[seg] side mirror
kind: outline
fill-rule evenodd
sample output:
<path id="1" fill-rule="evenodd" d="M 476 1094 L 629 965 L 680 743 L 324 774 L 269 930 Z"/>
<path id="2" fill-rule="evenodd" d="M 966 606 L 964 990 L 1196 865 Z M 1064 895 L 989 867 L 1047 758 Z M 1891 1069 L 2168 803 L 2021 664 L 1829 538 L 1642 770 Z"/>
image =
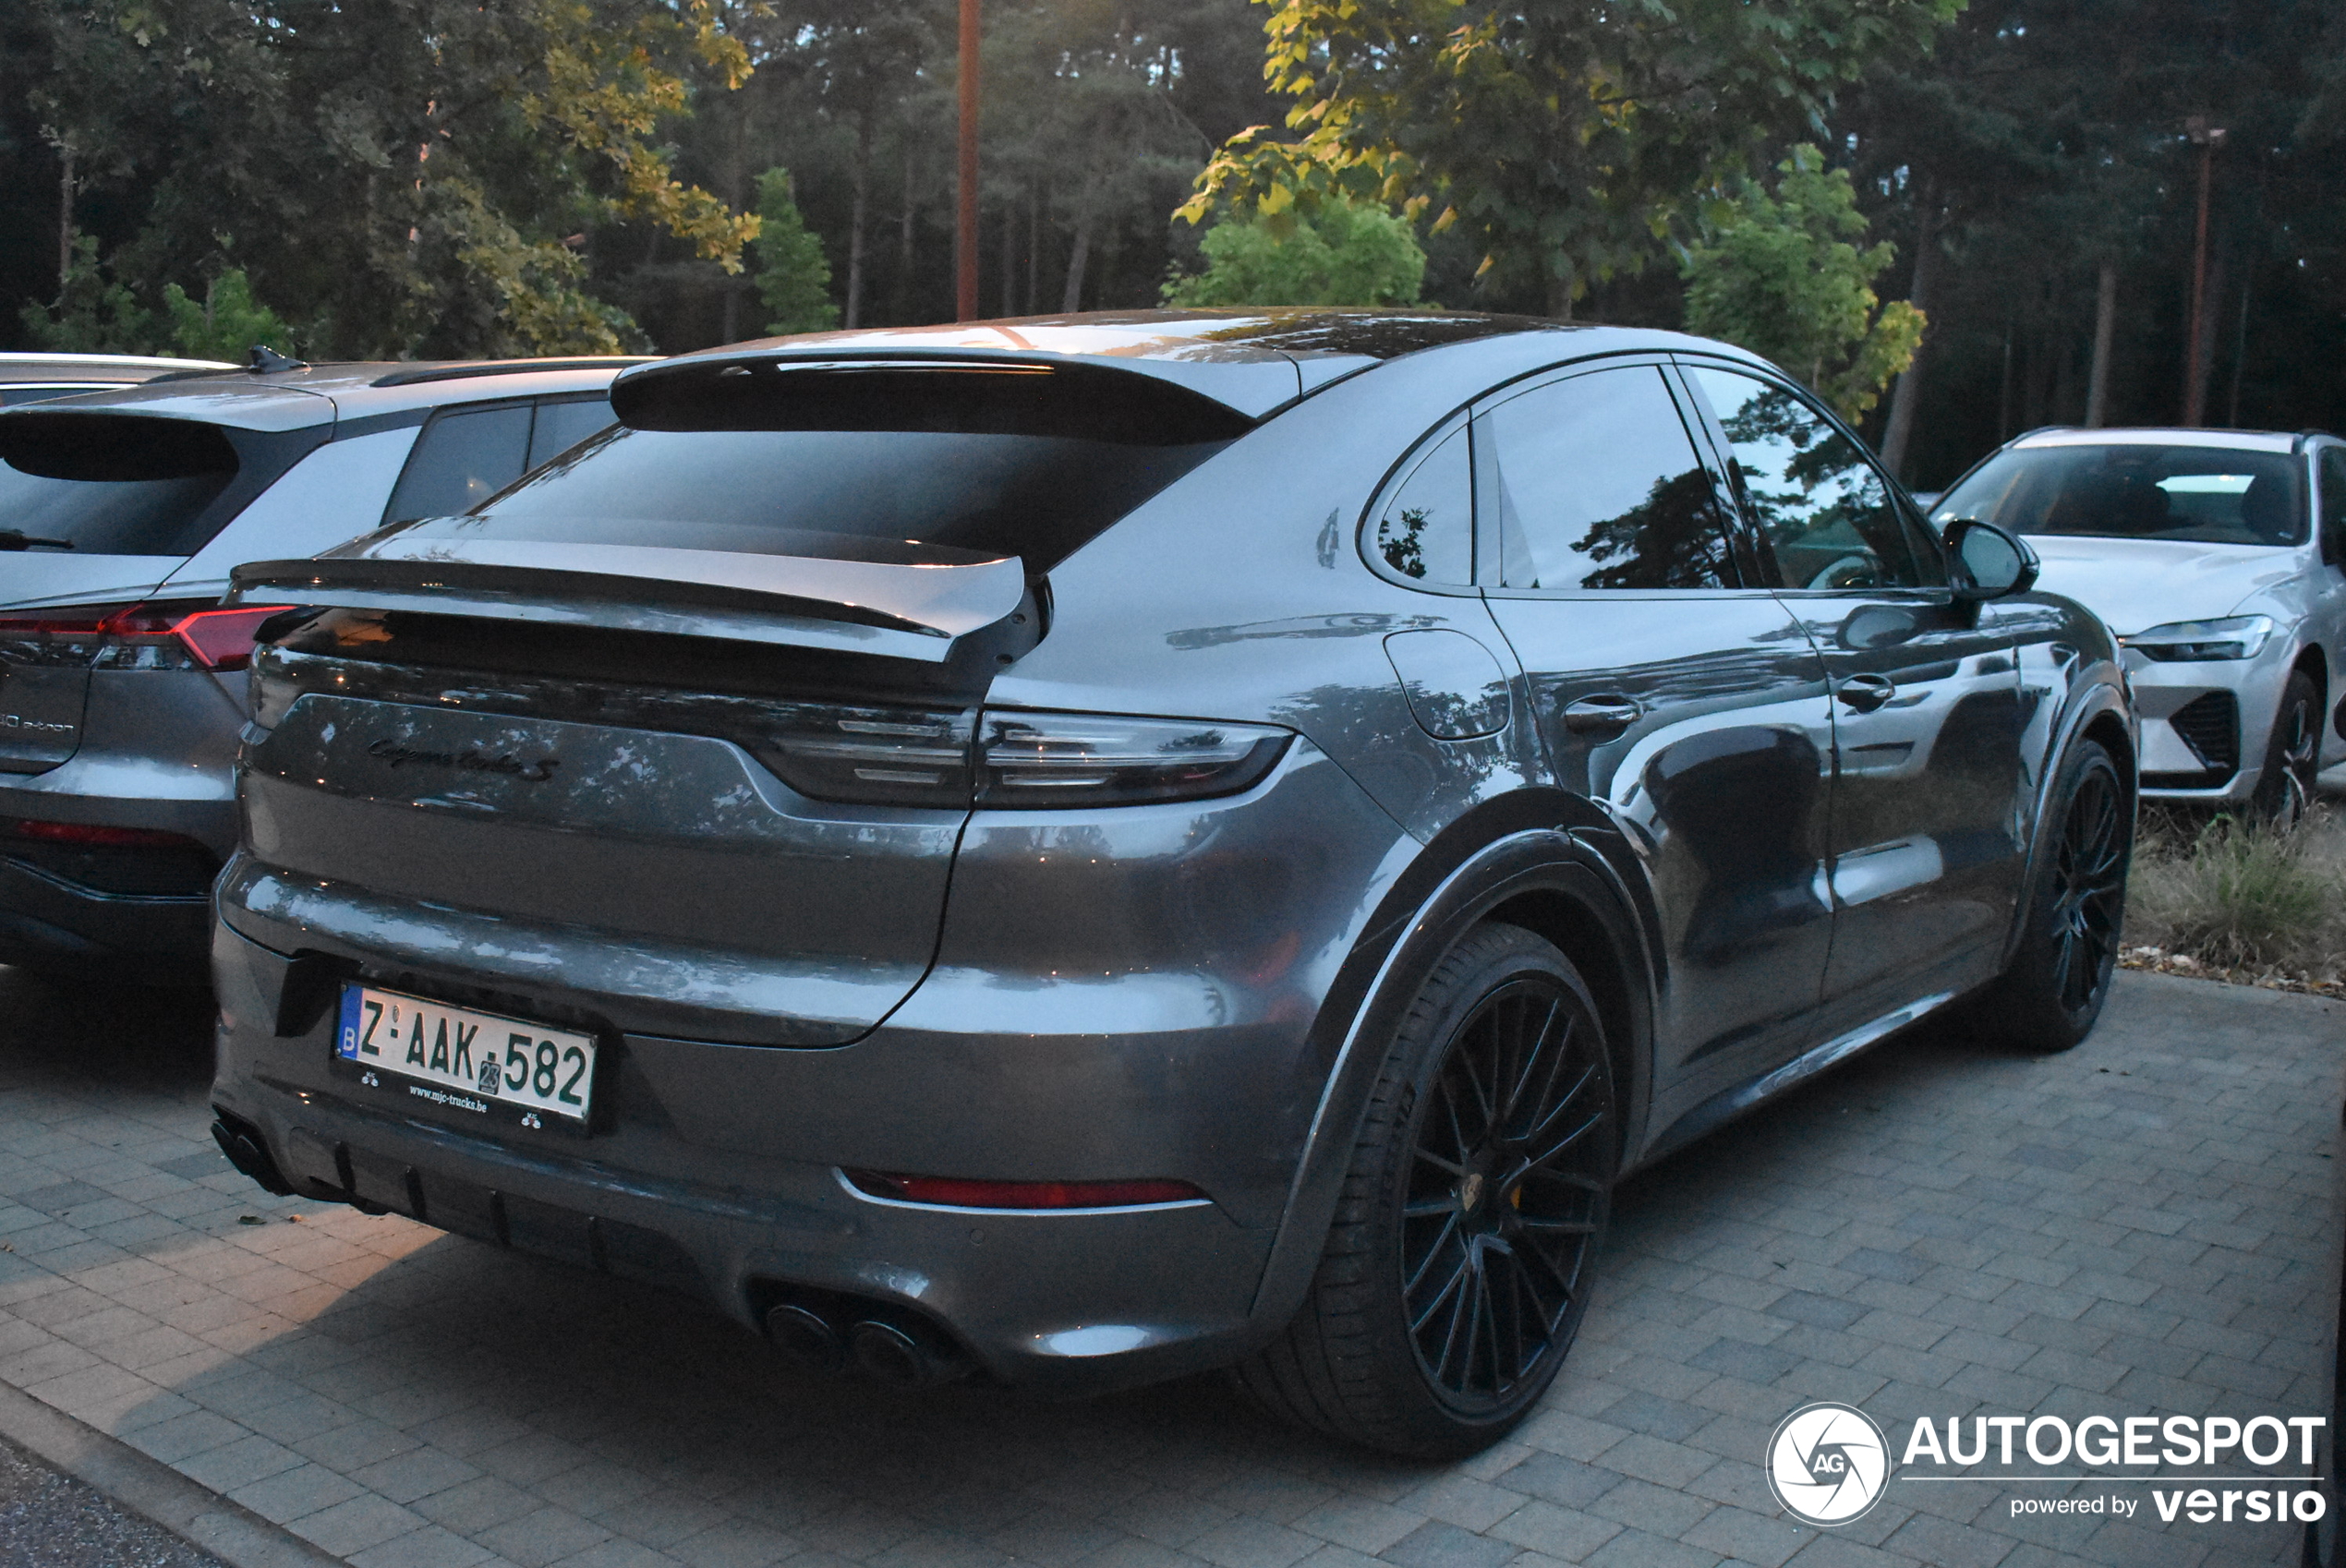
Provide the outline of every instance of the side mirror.
<path id="1" fill-rule="evenodd" d="M 1956 519 L 1944 525 L 1943 536 L 1959 566 L 1954 594 L 1959 600 L 1977 601 L 1992 600 L 2026 591 L 2036 584 L 2041 565 L 2037 555 L 2023 540 L 1994 525 L 1976 519 Z"/>

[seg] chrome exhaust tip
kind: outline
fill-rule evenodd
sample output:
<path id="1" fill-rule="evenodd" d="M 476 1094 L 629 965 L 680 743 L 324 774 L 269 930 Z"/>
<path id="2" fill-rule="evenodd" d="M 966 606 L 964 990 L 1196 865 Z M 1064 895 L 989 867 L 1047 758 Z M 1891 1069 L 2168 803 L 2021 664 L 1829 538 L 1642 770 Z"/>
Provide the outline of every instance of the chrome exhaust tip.
<path id="1" fill-rule="evenodd" d="M 767 1336 L 778 1350 L 805 1369 L 826 1374 L 836 1374 L 845 1369 L 847 1348 L 836 1328 L 818 1313 L 802 1306 L 783 1304 L 769 1309 L 764 1321 Z"/>

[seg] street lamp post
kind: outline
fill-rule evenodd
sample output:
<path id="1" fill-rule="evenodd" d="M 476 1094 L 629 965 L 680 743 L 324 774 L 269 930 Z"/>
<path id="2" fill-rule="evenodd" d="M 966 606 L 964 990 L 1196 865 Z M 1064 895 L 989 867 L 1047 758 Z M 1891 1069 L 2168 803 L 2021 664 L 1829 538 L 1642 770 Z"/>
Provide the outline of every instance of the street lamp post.
<path id="1" fill-rule="evenodd" d="M 980 106 L 980 0 L 959 0 L 959 123 L 956 247 L 956 319 L 965 322 L 978 316 L 978 127 Z"/>
<path id="2" fill-rule="evenodd" d="M 2192 291 L 2185 364 L 2184 427 L 2198 427 L 2203 423 L 2206 388 L 2207 259 L 2213 152 L 2224 142 L 2226 129 L 2212 126 L 2206 116 L 2192 116 L 2185 121 L 2189 140 L 2201 149 Z"/>

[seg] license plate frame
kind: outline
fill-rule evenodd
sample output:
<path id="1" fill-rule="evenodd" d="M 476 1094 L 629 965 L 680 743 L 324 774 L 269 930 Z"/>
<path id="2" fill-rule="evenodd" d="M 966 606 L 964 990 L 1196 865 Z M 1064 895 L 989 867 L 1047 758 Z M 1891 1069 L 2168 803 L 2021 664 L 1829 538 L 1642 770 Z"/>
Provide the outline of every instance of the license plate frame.
<path id="1" fill-rule="evenodd" d="M 429 1105 L 462 1117 L 510 1123 L 529 1130 L 560 1129 L 584 1135 L 594 1115 L 599 1043 L 593 1034 L 536 1020 L 491 1013 L 358 982 L 343 985 L 332 1040 L 333 1066 L 361 1087 L 397 1096 L 415 1110 Z"/>

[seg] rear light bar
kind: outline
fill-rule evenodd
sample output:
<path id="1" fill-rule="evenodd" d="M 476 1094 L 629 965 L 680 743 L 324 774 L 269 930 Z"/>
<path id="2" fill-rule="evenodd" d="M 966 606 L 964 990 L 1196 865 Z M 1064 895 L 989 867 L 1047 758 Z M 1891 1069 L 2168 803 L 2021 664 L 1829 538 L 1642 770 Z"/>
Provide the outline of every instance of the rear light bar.
<path id="1" fill-rule="evenodd" d="M 859 1191 L 882 1199 L 958 1208 L 1024 1210 L 1055 1210 L 1130 1207 L 1206 1201 L 1205 1194 L 1191 1183 L 1165 1178 L 1083 1182 L 1026 1182 L 912 1176 L 850 1170 L 841 1173 Z"/>
<path id="2" fill-rule="evenodd" d="M 990 708 L 982 715 L 804 705 L 790 722 L 749 742 L 758 757 L 801 793 L 818 799 L 874 803 L 1026 810 L 1058 809 L 1198 800 L 1241 792 L 1266 776 L 1294 738 L 1290 731 L 1255 724 Z"/>
<path id="3" fill-rule="evenodd" d="M 281 605 L 220 608 L 215 600 L 197 600 L 70 607 L 0 615 L 0 644 L 10 645 L 14 656 L 31 663 L 93 668 L 151 669 L 196 668 L 229 672 L 248 667 L 253 652 L 253 634 L 261 622 L 288 607 Z"/>
<path id="4" fill-rule="evenodd" d="M 98 825 L 16 818 L 0 818 L 0 838 L 82 848 L 206 849 L 200 840 L 179 834 L 163 831 Z"/>

